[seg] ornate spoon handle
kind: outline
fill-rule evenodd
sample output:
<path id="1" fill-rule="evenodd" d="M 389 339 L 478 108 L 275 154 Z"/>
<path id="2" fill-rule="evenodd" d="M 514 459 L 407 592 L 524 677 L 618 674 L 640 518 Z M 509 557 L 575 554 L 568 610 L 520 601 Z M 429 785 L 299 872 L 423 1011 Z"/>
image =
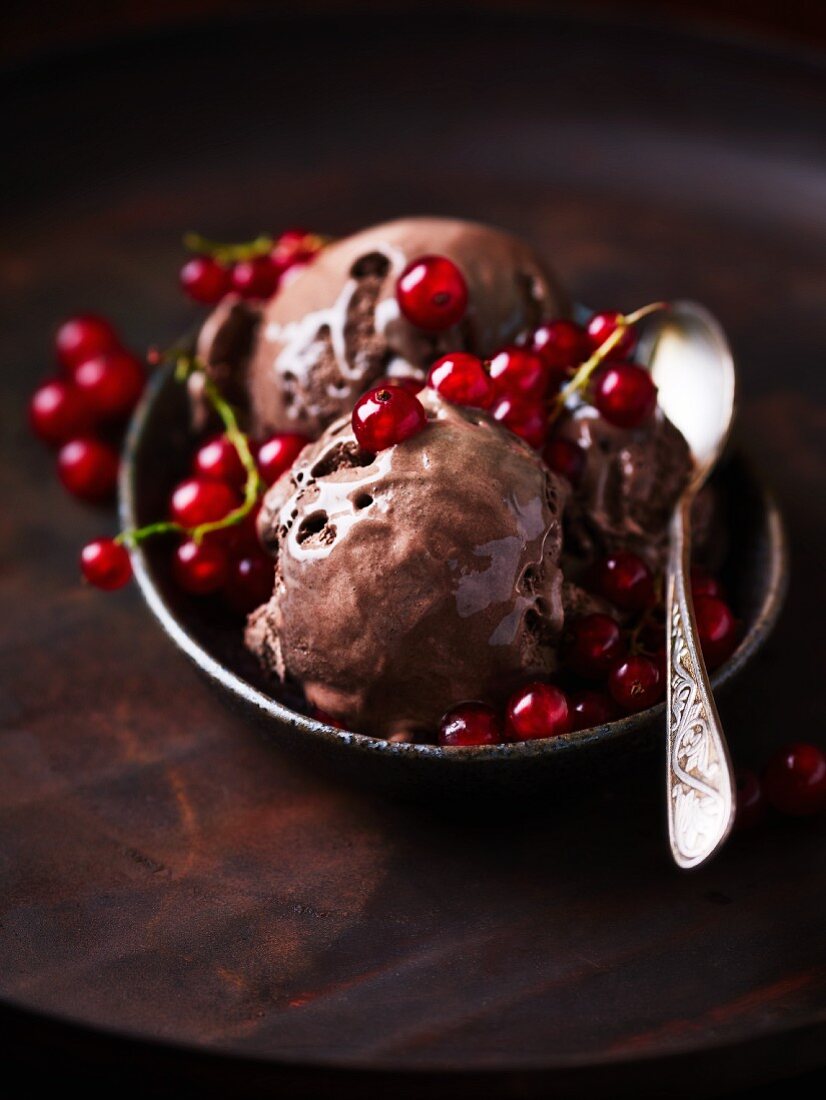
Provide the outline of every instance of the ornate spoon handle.
<path id="1" fill-rule="evenodd" d="M 667 796 L 670 844 L 675 862 L 682 868 L 696 867 L 708 859 L 724 841 L 732 827 L 735 805 L 734 783 L 730 760 L 696 630 L 690 584 L 690 513 L 693 495 L 688 491 L 677 506 L 671 524 L 671 544 L 666 580 L 667 604 L 667 719 L 668 723 Z"/>

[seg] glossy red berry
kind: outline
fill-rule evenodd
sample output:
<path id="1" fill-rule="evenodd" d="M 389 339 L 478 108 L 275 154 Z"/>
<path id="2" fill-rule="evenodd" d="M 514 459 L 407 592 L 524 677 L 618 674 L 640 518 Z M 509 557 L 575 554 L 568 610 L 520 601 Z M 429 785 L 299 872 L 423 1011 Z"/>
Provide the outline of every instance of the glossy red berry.
<path id="1" fill-rule="evenodd" d="M 653 414 L 657 403 L 657 389 L 648 371 L 634 364 L 607 362 L 594 375 L 592 386 L 593 403 L 606 421 L 620 427 L 630 429 L 640 426 Z"/>
<path id="2" fill-rule="evenodd" d="M 88 401 L 72 382 L 56 379 L 42 384 L 32 396 L 29 408 L 29 418 L 32 431 L 38 438 L 51 445 L 59 445 L 88 431 L 94 419 Z"/>
<path id="3" fill-rule="evenodd" d="M 713 669 L 722 664 L 733 652 L 737 645 L 738 637 L 738 624 L 729 606 L 720 598 L 709 596 L 700 596 L 694 602 L 695 617 L 704 657 L 707 667 Z"/>
<path id="4" fill-rule="evenodd" d="M 619 550 L 606 556 L 596 563 L 593 572 L 593 586 L 598 593 L 618 608 L 625 611 L 640 611 L 652 604 L 654 597 L 654 579 L 651 571 L 645 562 L 637 555 L 629 551 Z"/>
<path id="5" fill-rule="evenodd" d="M 692 594 L 695 600 L 701 596 L 710 596 L 725 600 L 725 592 L 720 581 L 701 567 L 693 566 L 690 573 Z"/>
<path id="6" fill-rule="evenodd" d="M 534 352 L 525 348 L 509 347 L 501 350 L 490 360 L 489 369 L 490 378 L 498 394 L 517 397 L 536 402 L 541 401 L 547 391 L 549 382 L 549 372 L 542 358 Z"/>
<path id="7" fill-rule="evenodd" d="M 542 682 L 534 682 L 527 685 L 513 695 L 509 701 L 506 709 L 505 738 L 510 741 L 520 741 L 557 736 L 569 730 L 569 714 L 566 696 L 560 689 Z"/>
<path id="8" fill-rule="evenodd" d="M 587 326 L 587 335 L 592 352 L 598 350 L 616 330 L 623 320 L 623 314 L 616 312 L 599 312 L 592 317 Z M 612 358 L 621 359 L 630 356 L 636 345 L 636 336 L 633 328 L 628 326 L 617 344 L 612 347 L 610 354 Z"/>
<path id="9" fill-rule="evenodd" d="M 752 828 L 762 820 L 766 811 L 766 802 L 761 782 L 756 773 L 750 770 L 737 771 L 736 778 L 736 807 L 735 828 L 739 830 Z"/>
<path id="10" fill-rule="evenodd" d="M 120 345 L 118 336 L 113 326 L 105 319 L 97 315 L 87 314 L 73 317 L 62 324 L 56 333 L 55 346 L 58 361 L 70 373 L 81 363 L 99 354 L 117 350 Z"/>
<path id="11" fill-rule="evenodd" d="M 318 239 L 309 234 L 307 230 L 301 228 L 287 229 L 280 235 L 270 255 L 271 260 L 279 276 L 298 267 L 302 267 L 312 260 L 319 250 Z"/>
<path id="12" fill-rule="evenodd" d="M 85 437 L 68 441 L 60 450 L 58 456 L 58 475 L 65 488 L 77 498 L 94 502 L 106 500 L 113 496 L 117 481 L 119 462 L 118 454 L 111 446 L 91 437 Z"/>
<path id="13" fill-rule="evenodd" d="M 570 726 L 572 730 L 590 729 L 611 722 L 617 715 L 617 708 L 610 696 L 603 692 L 591 690 L 583 690 L 571 694 L 568 699 Z"/>
<path id="14" fill-rule="evenodd" d="M 608 675 L 611 668 L 625 652 L 625 644 L 619 624 L 610 616 L 600 613 L 593 613 L 574 619 L 565 648 L 565 662 L 577 675 L 591 679 L 601 679 Z"/>
<path id="15" fill-rule="evenodd" d="M 261 476 L 268 486 L 274 484 L 285 472 L 291 468 L 305 446 L 310 442 L 309 438 L 298 433 L 280 433 L 268 439 L 260 446 L 257 456 L 257 463 Z"/>
<path id="16" fill-rule="evenodd" d="M 590 339 L 583 328 L 570 320 L 558 319 L 539 326 L 532 335 L 531 344 L 533 350 L 539 354 L 549 369 L 553 381 L 560 382 L 570 375 L 575 367 L 589 357 L 591 350 Z"/>
<path id="17" fill-rule="evenodd" d="M 795 742 L 784 747 L 771 758 L 764 772 L 763 783 L 765 794 L 770 804 L 779 811 L 794 816 L 806 816 L 826 811 L 826 754 L 816 745 L 804 742 Z"/>
<path id="18" fill-rule="evenodd" d="M 536 449 L 541 448 L 546 440 L 548 425 L 547 415 L 543 404 L 508 395 L 498 400 L 491 410 L 492 417 Z"/>
<path id="19" fill-rule="evenodd" d="M 206 256 L 196 256 L 185 263 L 179 274 L 180 285 L 186 294 L 195 301 L 205 304 L 217 304 L 230 289 L 232 280 L 229 270 L 212 257 Z"/>
<path id="20" fill-rule="evenodd" d="M 192 529 L 204 524 L 221 520 L 238 505 L 238 497 L 235 491 L 225 483 L 201 478 L 189 478 L 178 485 L 173 491 L 170 502 L 170 518 L 186 529 Z"/>
<path id="21" fill-rule="evenodd" d="M 127 584 L 132 575 L 130 556 L 126 548 L 112 539 L 103 538 L 92 541 L 82 548 L 80 559 L 81 571 L 87 582 L 100 589 L 108 591 L 115 590 Z"/>
<path id="22" fill-rule="evenodd" d="M 261 552 L 248 555 L 230 562 L 229 573 L 224 589 L 224 596 L 231 609 L 239 614 L 248 614 L 268 601 L 272 595 L 274 583 L 274 566 L 272 560 Z"/>
<path id="23" fill-rule="evenodd" d="M 269 256 L 262 256 L 236 263 L 231 270 L 231 288 L 242 297 L 248 299 L 266 300 L 274 294 L 278 283 L 279 273 Z"/>
<path id="24" fill-rule="evenodd" d="M 246 479 L 246 471 L 235 446 L 224 434 L 207 441 L 198 448 L 193 460 L 193 475 L 212 481 L 223 482 L 237 489 L 242 489 Z"/>
<path id="25" fill-rule="evenodd" d="M 571 441 L 557 437 L 549 440 L 543 451 L 543 457 L 546 464 L 552 471 L 564 477 L 574 486 L 578 485 L 584 472 L 586 460 L 585 451 L 578 445 Z"/>
<path id="26" fill-rule="evenodd" d="M 96 417 L 102 420 L 122 420 L 132 412 L 144 389 L 146 378 L 144 367 L 138 359 L 125 351 L 115 351 L 93 357 L 78 366 L 73 377 L 78 390 L 83 394 Z"/>
<path id="27" fill-rule="evenodd" d="M 465 702 L 453 708 L 445 714 L 440 723 L 438 739 L 441 746 L 468 746 L 498 744 L 502 739 L 500 721 L 495 711 L 485 704 L 478 702 Z"/>
<path id="28" fill-rule="evenodd" d="M 352 418 L 352 427 L 360 447 L 367 452 L 377 452 L 399 443 L 419 433 L 427 424 L 425 412 L 418 398 L 405 389 L 395 385 L 373 389 L 360 398 L 353 409 Z"/>
<path id="29" fill-rule="evenodd" d="M 493 396 L 494 388 L 491 379 L 485 370 L 481 359 L 468 353 L 454 352 L 439 359 L 431 366 L 428 376 L 428 385 L 435 390 L 446 400 L 458 405 L 484 408 L 488 406 Z"/>
<path id="30" fill-rule="evenodd" d="M 204 541 L 199 544 L 187 539 L 176 548 L 173 560 L 173 574 L 177 584 L 184 590 L 194 595 L 204 595 L 216 592 L 223 587 L 227 579 L 229 570 L 229 561 L 225 550 L 217 543 Z"/>
<path id="31" fill-rule="evenodd" d="M 631 713 L 637 712 L 656 704 L 664 693 L 665 681 L 656 661 L 641 655 L 631 655 L 616 664 L 609 674 L 608 685 L 611 696 L 624 712 Z"/>
<path id="32" fill-rule="evenodd" d="M 396 287 L 396 295 L 400 310 L 411 324 L 428 332 L 436 332 L 446 330 L 459 322 L 465 314 L 468 302 L 468 290 L 464 277 L 458 267 L 446 257 L 435 255 L 424 255 L 410 262 L 399 277 Z"/>

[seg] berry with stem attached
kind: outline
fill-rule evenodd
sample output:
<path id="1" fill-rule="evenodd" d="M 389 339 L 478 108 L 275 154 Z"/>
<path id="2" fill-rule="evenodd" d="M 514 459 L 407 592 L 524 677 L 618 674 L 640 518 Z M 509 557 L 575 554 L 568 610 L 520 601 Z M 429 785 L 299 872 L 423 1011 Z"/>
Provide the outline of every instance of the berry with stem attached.
<path id="1" fill-rule="evenodd" d="M 109 591 L 118 589 L 127 584 L 132 575 L 130 556 L 125 546 L 111 538 L 101 538 L 86 544 L 81 551 L 80 562 L 82 574 L 88 583 L 102 590 Z"/>
<path id="2" fill-rule="evenodd" d="M 550 370 L 552 380 L 560 382 L 567 378 L 573 368 L 589 357 L 591 350 L 591 344 L 587 334 L 582 327 L 567 319 L 558 319 L 539 326 L 532 335 L 531 344 L 533 350 L 539 354 Z"/>
<path id="3" fill-rule="evenodd" d="M 237 262 L 231 270 L 231 281 L 232 289 L 242 297 L 246 299 L 266 300 L 274 294 L 278 284 L 279 274 L 277 270 L 269 256 L 262 256 Z"/>
<path id="4" fill-rule="evenodd" d="M 636 336 L 632 327 L 627 325 L 627 320 L 622 313 L 606 311 L 594 314 L 588 323 L 586 333 L 592 351 L 598 350 L 618 329 L 622 328 L 621 337 L 613 348 L 613 354 L 618 358 L 626 358 L 633 353 L 636 343 Z"/>
<path id="5" fill-rule="evenodd" d="M 188 478 L 175 488 L 170 499 L 170 519 L 181 527 L 188 530 L 198 528 L 206 524 L 222 520 L 238 506 L 237 493 L 226 483 L 199 478 Z"/>
<path id="6" fill-rule="evenodd" d="M 230 271 L 211 256 L 199 255 L 188 260 L 180 270 L 179 279 L 181 287 L 188 296 L 199 303 L 210 305 L 216 304 L 229 292 L 232 283 Z"/>
<path id="7" fill-rule="evenodd" d="M 605 420 L 621 428 L 630 429 L 638 427 L 648 420 L 655 410 L 657 402 L 657 388 L 649 372 L 636 364 L 611 362 L 604 364 L 595 374 L 592 383 L 592 395 L 593 403 Z"/>
<path id="8" fill-rule="evenodd" d="M 208 440 L 200 446 L 193 460 L 193 474 L 198 478 L 225 483 L 235 489 L 241 489 L 246 479 L 246 472 L 236 447 L 224 434 Z"/>

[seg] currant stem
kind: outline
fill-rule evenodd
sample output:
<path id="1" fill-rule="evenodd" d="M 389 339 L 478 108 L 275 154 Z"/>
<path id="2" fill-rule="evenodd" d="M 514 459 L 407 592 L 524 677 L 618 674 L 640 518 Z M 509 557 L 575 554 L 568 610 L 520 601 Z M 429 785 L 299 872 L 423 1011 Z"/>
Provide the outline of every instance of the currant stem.
<path id="1" fill-rule="evenodd" d="M 209 522 L 189 529 L 173 521 L 160 521 L 140 528 L 122 532 L 113 541 L 131 548 L 153 536 L 172 533 L 183 534 L 199 545 L 209 533 L 239 524 L 252 510 L 265 487 L 261 478 L 246 435 L 240 429 L 235 412 L 206 373 L 203 363 L 194 356 L 177 354 L 174 379 L 181 384 L 194 374 L 198 374 L 202 377 L 205 395 L 223 423 L 225 437 L 234 445 L 246 473 L 243 502 L 219 520 Z"/>
<path id="2" fill-rule="evenodd" d="M 208 255 L 223 264 L 230 264 L 256 258 L 269 254 L 275 246 L 276 240 L 263 232 L 251 241 L 239 243 L 228 243 L 214 241 L 194 232 L 189 232 L 184 235 L 183 241 L 184 245 L 188 250 L 200 255 Z"/>
<path id="3" fill-rule="evenodd" d="M 570 397 L 584 389 L 592 375 L 610 353 L 621 341 L 627 329 L 653 313 L 670 308 L 667 302 L 655 302 L 642 307 L 624 317 L 614 330 L 586 361 L 580 365 L 573 377 L 563 388 L 556 397 L 549 416 L 549 423 L 554 423 Z"/>

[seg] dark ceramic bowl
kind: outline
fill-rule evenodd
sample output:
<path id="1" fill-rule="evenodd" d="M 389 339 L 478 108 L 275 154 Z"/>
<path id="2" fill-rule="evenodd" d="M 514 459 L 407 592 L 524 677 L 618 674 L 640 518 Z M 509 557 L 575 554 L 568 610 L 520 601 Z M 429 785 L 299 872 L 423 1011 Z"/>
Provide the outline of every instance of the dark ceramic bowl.
<path id="1" fill-rule="evenodd" d="M 181 592 L 173 583 L 169 567 L 169 541 L 156 538 L 133 552 L 134 573 L 148 606 L 172 641 L 183 651 L 232 707 L 263 726 L 289 753 L 314 756 L 317 763 L 332 763 L 336 773 L 394 788 L 400 780 L 405 786 L 477 789 L 489 787 L 519 791 L 586 765 L 588 772 L 611 770 L 630 750 L 657 744 L 664 734 L 664 705 L 591 729 L 544 740 L 462 749 L 445 749 L 431 745 L 393 743 L 333 728 L 294 710 L 298 704 L 265 677 L 243 646 L 238 618 L 223 618 L 216 601 L 200 601 Z M 743 669 L 764 642 L 776 621 L 785 593 L 788 565 L 782 522 L 775 501 L 740 454 L 734 453 L 714 475 L 725 503 L 728 529 L 736 534 L 721 574 L 745 628 L 738 650 L 711 678 L 717 689 Z M 171 486 L 188 472 L 192 446 L 185 390 L 165 371 L 154 378 L 130 428 L 120 488 L 121 521 L 128 528 L 144 525 L 164 515 Z"/>

